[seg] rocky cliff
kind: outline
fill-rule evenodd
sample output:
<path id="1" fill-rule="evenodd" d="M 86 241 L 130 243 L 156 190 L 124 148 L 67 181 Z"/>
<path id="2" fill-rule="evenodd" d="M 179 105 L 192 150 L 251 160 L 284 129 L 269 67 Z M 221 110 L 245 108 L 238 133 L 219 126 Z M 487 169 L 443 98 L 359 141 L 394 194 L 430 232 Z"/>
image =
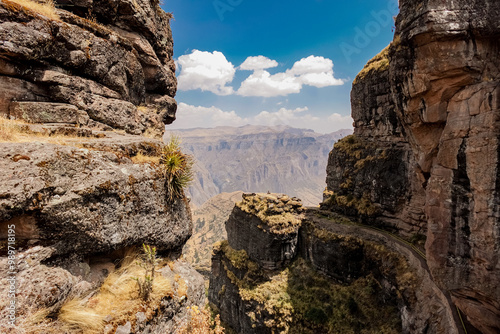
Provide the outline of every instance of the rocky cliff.
<path id="1" fill-rule="evenodd" d="M 397 18 L 395 38 L 391 45 L 368 64 L 355 80 L 352 92 L 352 113 L 355 123 L 354 135 L 338 144 L 330 155 L 327 173 L 327 190 L 323 207 L 349 215 L 364 223 L 391 228 L 406 236 L 425 234 L 427 239 L 425 246 L 427 261 L 434 282 L 444 291 L 451 294 L 453 301 L 475 327 L 484 333 L 498 333 L 500 329 L 500 291 L 497 284 L 500 279 L 499 183 L 499 158 L 499 46 L 500 26 L 497 18 L 500 13 L 500 3 L 496 1 L 400 1 L 400 13 Z"/>
<path id="2" fill-rule="evenodd" d="M 305 211 L 298 200 L 284 195 L 266 194 L 244 194 L 241 202 L 236 205 L 226 224 L 228 239 L 214 246 L 209 293 L 209 300 L 220 313 L 222 320 L 239 333 L 457 333 L 459 320 L 450 302 L 433 281 L 419 250 L 394 235 L 367 228 L 341 216 L 310 208 Z"/>
<path id="3" fill-rule="evenodd" d="M 352 133 L 352 130 L 342 130 L 332 133 L 322 135 L 311 130 L 290 128 L 285 126 L 268 127 L 247 125 L 243 127 L 219 127 L 212 129 L 201 129 L 177 130 L 173 131 L 181 136 L 183 148 L 197 159 L 197 171 L 195 180 L 188 191 L 194 205 L 199 206 L 212 197 L 223 192 L 244 191 L 248 192 L 267 191 L 279 193 L 283 192 L 293 196 L 298 196 L 308 205 L 317 205 L 321 200 L 321 194 L 325 186 L 325 166 L 329 152 L 336 141 L 345 136 Z"/>
<path id="4" fill-rule="evenodd" d="M 164 123 L 170 123 L 175 119 L 176 103 L 173 98 L 176 90 L 175 65 L 173 59 L 173 44 L 169 23 L 170 16 L 160 9 L 158 3 L 147 0 L 104 2 L 80 1 L 76 2 L 66 1 L 56 2 L 57 10 L 48 2 L 35 7 L 31 1 L 5 1 L 0 4 L 0 88 L 0 114 L 36 123 L 68 123 L 104 129 L 115 128 L 134 134 L 149 132 L 158 136 L 163 135 Z"/>
<path id="5" fill-rule="evenodd" d="M 156 1 L 58 1 L 55 8 L 50 2 L 13 1 L 1 0 L 0 5 L 0 201 L 0 223 L 1 331 L 7 333 L 68 333 L 86 331 L 105 333 L 128 333 L 175 332 L 187 316 L 186 306 L 203 304 L 203 278 L 178 257 L 192 230 L 191 212 L 185 196 L 170 199 L 159 160 L 164 144 L 158 139 L 163 135 L 164 125 L 174 121 L 176 83 L 169 15 L 162 11 Z M 163 260 L 157 263 L 150 299 L 146 302 L 138 298 L 138 280 L 147 280 L 139 247 L 143 244 L 154 245 Z"/>

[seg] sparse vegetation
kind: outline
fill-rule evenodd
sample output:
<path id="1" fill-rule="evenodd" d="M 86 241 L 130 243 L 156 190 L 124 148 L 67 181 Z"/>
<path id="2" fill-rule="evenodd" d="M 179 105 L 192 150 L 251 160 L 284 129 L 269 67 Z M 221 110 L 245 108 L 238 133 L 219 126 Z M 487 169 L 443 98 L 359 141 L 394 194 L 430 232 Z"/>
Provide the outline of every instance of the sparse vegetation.
<path id="1" fill-rule="evenodd" d="M 368 62 L 365 66 L 359 73 L 352 84 L 356 84 L 360 80 L 364 78 L 368 75 L 373 72 L 380 72 L 389 69 L 389 52 L 391 44 L 378 54 Z"/>
<path id="2" fill-rule="evenodd" d="M 344 208 L 355 210 L 359 215 L 371 217 L 380 214 L 381 209 L 370 200 L 368 194 L 364 194 L 362 198 L 357 198 L 351 195 L 340 195 L 334 192 L 329 191 L 327 194 L 328 198 L 323 204 L 327 206 L 338 206 Z"/>
<path id="3" fill-rule="evenodd" d="M 147 320 L 153 318 L 162 299 L 166 297 L 173 297 L 174 293 L 179 294 L 179 291 L 174 291 L 173 283 L 161 275 L 155 276 L 154 280 L 150 280 L 151 286 L 148 302 L 146 303 L 137 287 L 137 282 L 136 278 L 144 274 L 144 267 L 140 263 L 145 260 L 135 252 L 130 252 L 123 260 L 120 267 L 109 275 L 101 286 L 99 292 L 87 300 L 71 300 L 64 305 L 58 315 L 58 319 L 73 329 L 91 333 L 95 330 L 96 323 L 99 323 L 99 319 L 111 318 L 106 320 L 106 322 L 115 326 L 124 324 L 128 321 L 134 321 L 135 313 L 142 312 L 146 313 Z M 97 331 L 99 334 L 103 331 Z M 156 266 L 155 270 L 159 270 Z"/>
<path id="4" fill-rule="evenodd" d="M 17 4 L 22 7 L 22 9 L 30 11 L 30 12 L 42 15 L 50 19 L 59 21 L 60 18 L 56 11 L 55 4 L 53 0 L 44 0 L 40 1 L 24 0 L 4 0 L 6 4 L 13 3 Z"/>
<path id="5" fill-rule="evenodd" d="M 180 146 L 180 139 L 173 135 L 163 149 L 159 162 L 166 179 L 167 195 L 170 201 L 180 198 L 184 196 L 184 189 L 193 181 L 193 166 L 194 162 L 193 157 L 182 152 Z"/>
<path id="6" fill-rule="evenodd" d="M 155 268 L 158 263 L 158 259 L 156 257 L 156 247 L 152 247 L 148 245 L 143 244 L 143 248 L 142 261 L 138 261 L 137 264 L 145 270 L 144 276 L 140 277 L 134 278 L 138 284 L 139 297 L 146 301 L 148 300 L 152 291 L 153 284 L 155 275 Z"/>
<path id="7" fill-rule="evenodd" d="M 267 280 L 256 283 L 250 280 L 240 280 L 236 282 L 243 300 L 257 302 L 259 306 L 252 309 L 248 314 L 249 318 L 276 330 L 282 333 L 367 333 L 398 333 L 402 330 L 396 305 L 392 302 L 381 302 L 380 297 L 382 288 L 376 279 L 371 276 L 358 279 L 350 285 L 337 284 L 318 273 L 304 260 L 299 258 L 289 267 L 282 271 L 271 274 Z M 235 275 L 228 272 L 228 276 L 235 277 Z"/>
<path id="8" fill-rule="evenodd" d="M 301 214 L 303 210 L 302 205 L 299 201 L 293 200 L 285 195 L 276 196 L 272 194 L 249 194 L 243 196 L 243 200 L 235 204 L 243 211 L 255 215 L 270 227 L 270 232 L 278 234 L 283 234 L 290 233 L 296 230 L 300 224 L 301 220 Z"/>
<path id="9" fill-rule="evenodd" d="M 65 135 L 59 134 L 49 134 L 48 132 L 40 131 L 34 131 L 30 128 L 30 124 L 24 121 L 7 119 L 1 116 L 0 117 L 0 142 L 20 143 L 37 141 L 62 145 L 68 145 L 67 138 L 79 138 L 76 136 Z M 74 146 L 78 146 L 76 142 Z"/>
<path id="10" fill-rule="evenodd" d="M 157 156 L 146 155 L 142 153 L 138 153 L 138 154 L 130 158 L 135 164 L 147 164 L 158 165 L 161 157 Z"/>
<path id="11" fill-rule="evenodd" d="M 224 334 L 224 329 L 221 324 L 219 315 L 215 316 L 215 318 L 212 318 L 209 310 L 205 309 L 200 310 L 198 306 L 188 307 L 190 313 L 189 318 L 190 316 L 189 322 L 179 330 L 178 334 Z"/>

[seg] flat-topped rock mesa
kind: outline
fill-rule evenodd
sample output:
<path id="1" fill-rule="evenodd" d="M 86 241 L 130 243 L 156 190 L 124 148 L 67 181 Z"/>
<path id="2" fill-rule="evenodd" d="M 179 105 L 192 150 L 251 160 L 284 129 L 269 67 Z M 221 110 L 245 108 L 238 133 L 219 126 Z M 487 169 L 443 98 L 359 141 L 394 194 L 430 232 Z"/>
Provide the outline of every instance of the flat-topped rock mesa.
<path id="1" fill-rule="evenodd" d="M 392 229 L 404 236 L 426 237 L 426 257 L 433 279 L 443 291 L 451 293 L 453 300 L 474 326 L 484 333 L 498 333 L 500 329 L 500 291 L 497 284 L 500 280 L 499 175 L 500 165 L 499 124 L 500 98 L 498 65 L 500 58 L 499 46 L 500 26 L 497 18 L 500 13 L 500 3 L 496 1 L 428 1 L 422 2 L 400 1 L 400 13 L 397 18 L 395 38 L 389 47 L 367 64 L 354 82 L 351 97 L 355 128 L 354 135 L 339 142 L 331 153 L 327 170 L 327 187 L 323 207 L 353 217 L 362 222 Z"/>
<path id="2" fill-rule="evenodd" d="M 174 198 L 169 192 L 160 159 L 165 146 L 161 139 L 165 125 L 175 120 L 176 103 L 174 99 L 176 83 L 169 15 L 162 11 L 157 1 L 58 1 L 55 8 L 43 2 L 34 7 L 33 2 L 0 1 L 0 271 L 2 304 L 0 316 L 9 320 L 9 261 L 7 248 L 10 234 L 15 236 L 16 298 L 16 326 L 9 326 L 6 320 L 0 323 L 1 333 L 62 333 L 89 331 L 103 333 L 175 333 L 189 318 L 188 306 L 203 306 L 205 297 L 202 277 L 179 257 L 183 246 L 192 233 L 192 219 L 188 201 L 182 193 Z M 138 279 L 145 279 L 145 269 L 140 265 L 142 244 L 154 246 L 163 260 L 157 264 L 150 300 L 146 303 L 139 298 Z"/>
<path id="3" fill-rule="evenodd" d="M 103 129 L 120 129 L 133 134 L 149 133 L 160 138 L 164 131 L 164 123 L 169 124 L 175 119 L 176 103 L 173 98 L 176 92 L 175 64 L 173 58 L 173 44 L 169 21 L 171 16 L 159 8 L 158 2 L 149 0 L 104 2 L 80 1 L 55 1 L 56 9 L 42 1 L 40 6 L 50 13 L 12 1 L 7 0 L 0 3 L 0 114 L 36 123 L 67 123 Z"/>
<path id="4" fill-rule="evenodd" d="M 270 270 L 281 268 L 295 257 L 297 251 L 298 235 L 298 230 L 300 223 L 300 213 L 304 211 L 300 199 L 289 197 L 285 195 L 269 194 L 242 194 L 242 201 L 236 204 L 229 218 L 226 222 L 226 228 L 229 246 L 237 250 L 244 249 L 251 260 L 257 262 L 262 268 Z"/>

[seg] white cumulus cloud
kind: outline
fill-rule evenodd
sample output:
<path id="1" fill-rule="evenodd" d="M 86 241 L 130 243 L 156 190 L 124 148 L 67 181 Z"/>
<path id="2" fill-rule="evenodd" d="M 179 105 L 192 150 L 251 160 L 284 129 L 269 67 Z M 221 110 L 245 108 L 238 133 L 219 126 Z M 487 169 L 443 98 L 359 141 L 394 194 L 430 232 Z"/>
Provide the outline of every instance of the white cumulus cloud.
<path id="1" fill-rule="evenodd" d="M 258 56 L 248 57 L 239 67 L 239 69 L 244 70 L 253 70 L 253 71 L 265 69 L 269 68 L 273 68 L 278 66 L 278 62 L 276 61 L 260 55 Z"/>
<path id="2" fill-rule="evenodd" d="M 334 77 L 333 67 L 333 63 L 330 59 L 311 55 L 298 61 L 289 69 L 284 72 L 272 75 L 262 67 L 255 66 L 253 74 L 243 81 L 237 93 L 243 96 L 258 96 L 265 97 L 282 96 L 294 93 L 299 93 L 304 85 L 314 86 L 320 88 L 330 86 L 343 85 L 344 81 Z"/>
<path id="3" fill-rule="evenodd" d="M 303 85 L 293 76 L 289 76 L 284 73 L 280 73 L 273 75 L 264 70 L 255 71 L 255 72 L 243 81 L 237 93 L 243 96 L 255 96 L 266 97 L 283 96 L 294 93 L 299 93 Z"/>
<path id="4" fill-rule="evenodd" d="M 199 127 L 204 128 L 212 128 L 218 126 L 242 126 L 247 124 L 271 126 L 284 125 L 296 128 L 308 128 L 320 133 L 327 133 L 336 131 L 342 129 L 352 129 L 353 118 L 335 113 L 325 117 L 319 117 L 312 114 L 307 107 L 291 109 L 283 108 L 273 112 L 263 111 L 252 117 L 245 118 L 241 117 L 234 111 L 224 111 L 214 106 L 210 107 L 193 106 L 181 102 L 178 107 L 176 121 L 172 124 L 167 126 L 167 130 L 195 128 Z"/>
<path id="5" fill-rule="evenodd" d="M 218 95 L 229 95 L 234 92 L 233 88 L 226 85 L 232 82 L 236 71 L 232 63 L 227 60 L 223 53 L 216 51 L 210 52 L 194 50 L 191 54 L 180 56 L 177 62 L 181 69 L 178 78 L 178 90 L 192 90 L 199 89 L 212 92 Z"/>
<path id="6" fill-rule="evenodd" d="M 218 126 L 241 126 L 247 124 L 246 120 L 237 115 L 235 111 L 224 111 L 213 106 L 211 107 L 194 106 L 183 103 L 179 103 L 177 109 L 175 122 L 168 126 L 167 129 L 180 129 L 195 128 L 199 127 L 204 128 L 210 128 Z"/>

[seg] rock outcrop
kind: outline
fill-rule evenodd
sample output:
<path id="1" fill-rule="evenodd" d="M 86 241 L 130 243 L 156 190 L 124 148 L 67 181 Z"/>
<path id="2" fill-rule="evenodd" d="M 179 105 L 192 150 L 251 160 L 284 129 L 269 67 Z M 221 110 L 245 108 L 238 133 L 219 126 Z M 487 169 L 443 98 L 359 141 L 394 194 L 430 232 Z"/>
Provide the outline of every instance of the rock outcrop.
<path id="1" fill-rule="evenodd" d="M 289 197 L 285 195 L 257 194 L 242 194 L 243 200 L 237 203 L 226 224 L 229 246 L 237 250 L 245 249 L 250 259 L 257 262 L 264 270 L 272 270 L 281 268 L 295 258 L 297 252 L 298 232 L 301 218 L 296 216 L 303 211 L 300 199 Z"/>
<path id="2" fill-rule="evenodd" d="M 209 293 L 209 301 L 220 311 L 221 319 L 238 333 L 332 333 L 353 331 L 371 333 L 421 333 L 424 328 L 429 333 L 458 333 L 458 317 L 449 299 L 433 281 L 420 251 L 393 235 L 364 227 L 338 215 L 331 215 L 326 211 L 310 208 L 305 211 L 284 195 L 264 194 L 243 194 L 243 201 L 236 205 L 226 224 L 228 239 L 214 246 Z M 281 219 L 283 223 L 279 230 L 272 230 L 267 222 L 273 217 Z M 290 203 L 289 208 L 283 212 L 275 212 L 276 207 L 268 206 L 281 203 Z M 287 215 L 295 219 L 283 219 Z"/>
<path id="3" fill-rule="evenodd" d="M 0 4 L 0 276 L 1 285 L 0 328 L 1 333 L 68 333 L 88 331 L 103 333 L 130 333 L 175 332 L 189 318 L 188 306 L 204 305 L 204 278 L 178 257 L 192 230 L 192 217 L 186 196 L 174 198 L 167 194 L 166 179 L 159 160 L 164 144 L 161 140 L 165 125 L 175 120 L 176 103 L 174 99 L 176 83 L 169 15 L 162 11 L 157 1 L 56 1 L 56 9 L 48 3 L 2 0 Z M 140 298 L 139 286 L 147 281 L 147 259 L 140 251 L 143 244 L 154 246 L 162 260 L 156 264 L 151 293 L 147 302 Z"/>
<path id="4" fill-rule="evenodd" d="M 169 23 L 170 16 L 160 9 L 157 2 L 146 0 L 130 2 L 55 1 L 57 9 L 51 8 L 55 17 L 51 18 L 25 4 L 7 0 L 0 3 L 0 114 L 23 119 L 32 122 L 69 123 L 105 129 L 110 128 L 121 129 L 133 134 L 149 133 L 160 137 L 164 131 L 164 123 L 170 124 L 175 118 L 176 104 L 174 98 L 176 90 L 175 65 L 173 59 L 173 44 Z"/>
<path id="5" fill-rule="evenodd" d="M 365 67 L 353 84 L 352 99 L 352 113 L 355 123 L 355 135 L 337 145 L 330 155 L 324 207 L 353 216 L 364 222 L 392 228 L 407 236 L 425 233 L 427 262 L 434 281 L 443 291 L 451 293 L 454 302 L 472 324 L 483 333 L 497 333 L 500 329 L 500 291 L 497 284 L 500 280 L 499 175 L 500 164 L 499 147 L 499 45 L 500 27 L 497 18 L 500 13 L 500 2 L 487 0 L 469 1 L 435 1 L 417 2 L 400 0 L 400 13 L 397 18 L 395 38 L 391 45 Z"/>

